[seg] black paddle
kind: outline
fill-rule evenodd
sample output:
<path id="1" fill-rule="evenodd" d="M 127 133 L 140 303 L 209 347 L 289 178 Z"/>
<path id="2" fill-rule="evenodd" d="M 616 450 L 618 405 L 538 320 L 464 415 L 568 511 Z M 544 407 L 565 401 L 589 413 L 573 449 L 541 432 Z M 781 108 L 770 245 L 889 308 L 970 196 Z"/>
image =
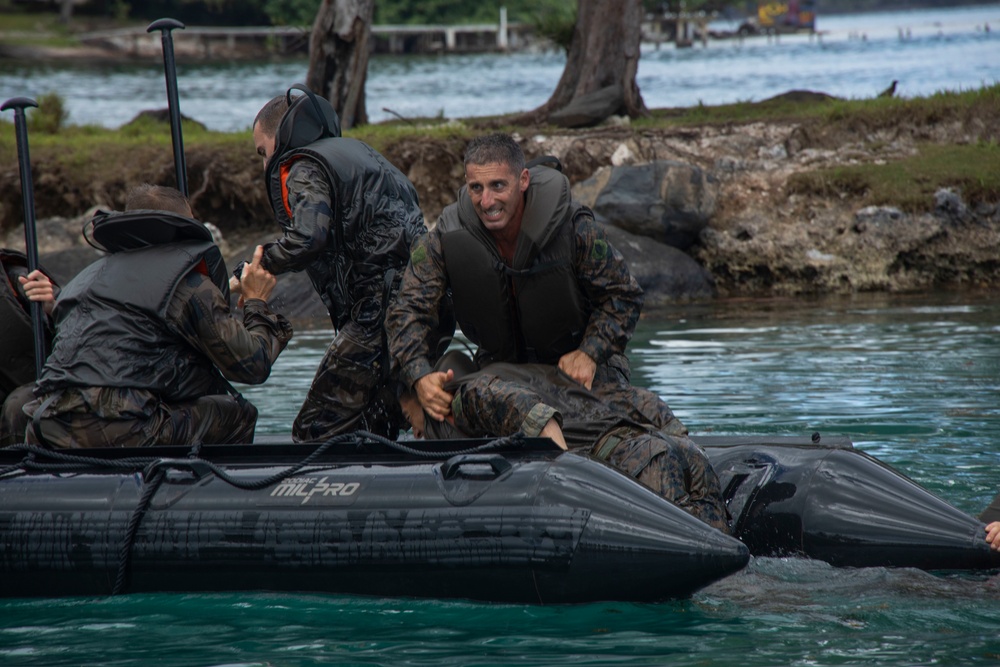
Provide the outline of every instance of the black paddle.
<path id="1" fill-rule="evenodd" d="M 0 111 L 14 109 L 16 139 L 24 213 L 24 227 L 27 263 L 29 273 L 39 268 L 34 201 L 25 111 L 25 107 L 39 107 L 33 99 L 22 97 L 17 97 L 8 100 L 0 107 Z M 44 324 L 42 304 L 36 301 L 30 301 L 30 311 L 33 328 L 36 378 L 40 377 L 46 356 L 44 337 Z"/>
<path id="2" fill-rule="evenodd" d="M 165 18 L 154 21 L 147 27 L 147 32 L 162 30 L 162 44 L 168 103 L 177 185 L 179 191 L 186 197 L 188 193 L 187 175 L 183 147 L 183 142 L 178 97 L 176 70 L 172 37 L 172 29 L 185 29 L 184 24 L 174 19 Z"/>

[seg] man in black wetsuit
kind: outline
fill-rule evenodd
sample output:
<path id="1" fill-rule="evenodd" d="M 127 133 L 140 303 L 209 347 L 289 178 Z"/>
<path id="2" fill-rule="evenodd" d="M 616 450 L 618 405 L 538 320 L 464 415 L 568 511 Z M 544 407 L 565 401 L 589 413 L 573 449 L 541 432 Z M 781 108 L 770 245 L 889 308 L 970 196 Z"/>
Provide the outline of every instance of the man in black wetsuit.
<path id="1" fill-rule="evenodd" d="M 54 311 L 56 333 L 53 347 L 35 387 L 36 399 L 23 407 L 31 422 L 25 432 L 26 442 L 64 448 L 251 443 L 257 418 L 256 408 L 240 396 L 228 381 L 257 384 L 267 380 L 272 364 L 293 334 L 285 317 L 271 312 L 266 303 L 276 279 L 260 266 L 262 247 L 242 272 L 243 321 L 233 318 L 229 307 L 228 272 L 208 229 L 194 218 L 187 200 L 175 189 L 146 185 L 130 191 L 126 212 L 98 212 L 88 236 L 109 253 L 79 273 L 61 292 Z"/>
<path id="2" fill-rule="evenodd" d="M 395 382 L 390 376 L 388 345 L 384 324 L 386 305 L 395 295 L 414 239 L 427 232 L 415 189 L 403 174 L 376 151 L 362 142 L 341 136 L 339 119 L 328 101 L 299 86 L 304 94 L 293 98 L 291 93 L 271 99 L 258 113 L 252 128 L 256 149 L 265 162 L 265 180 L 273 210 L 283 237 L 264 246 L 263 266 L 273 274 L 305 270 L 327 309 L 337 331 L 317 371 L 306 398 L 291 428 L 296 441 L 322 440 L 348 431 L 363 430 L 394 439 L 404 421 L 395 397 Z"/>

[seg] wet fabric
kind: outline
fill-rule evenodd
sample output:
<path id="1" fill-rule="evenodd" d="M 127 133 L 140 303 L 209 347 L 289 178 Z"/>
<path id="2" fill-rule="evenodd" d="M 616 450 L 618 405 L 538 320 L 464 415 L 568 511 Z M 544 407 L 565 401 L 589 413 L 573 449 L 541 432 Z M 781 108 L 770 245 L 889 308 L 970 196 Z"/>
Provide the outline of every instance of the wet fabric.
<path id="1" fill-rule="evenodd" d="M 296 150 L 285 176 L 283 191 L 272 190 L 272 205 L 284 231 L 282 239 L 265 246 L 263 265 L 275 274 L 306 269 L 337 330 L 291 429 L 296 441 L 321 440 L 360 428 L 394 440 L 404 419 L 395 396 L 395 380 L 390 376 L 388 346 L 384 328 L 385 303 L 396 294 L 412 240 L 426 232 L 415 191 L 398 170 L 370 148 L 348 139 L 325 139 L 322 146 L 343 148 L 344 162 L 326 165 L 322 147 L 314 146 Z M 344 181 L 353 171 L 358 178 Z"/>
<path id="2" fill-rule="evenodd" d="M 116 387 L 151 390 L 166 400 L 186 401 L 208 394 L 229 391 L 218 369 L 193 340 L 186 340 L 173 331 L 167 312 L 180 283 L 210 280 L 198 268 L 222 264 L 218 248 L 209 241 L 185 241 L 109 254 L 85 268 L 62 291 L 53 311 L 56 329 L 55 342 L 37 384 L 39 393 L 49 393 L 68 387 Z M 224 272 L 213 280 L 221 303 L 225 303 L 226 293 L 220 291 L 218 285 L 227 283 Z M 136 218 L 131 224 L 142 225 L 142 218 Z"/>
<path id="3" fill-rule="evenodd" d="M 523 362 L 557 363 L 563 355 L 579 346 L 587 324 L 590 307 L 577 281 L 573 264 L 575 244 L 573 218 L 581 212 L 581 205 L 570 203 L 568 179 L 558 171 L 545 167 L 530 169 L 530 186 L 527 190 L 517 246 L 511 258 L 502 257 L 492 237 L 479 220 L 466 186 L 459 191 L 458 206 L 446 207 L 438 222 L 445 267 L 459 325 L 464 335 L 478 347 L 476 358 L 483 364 L 496 360 Z"/>
<path id="4" fill-rule="evenodd" d="M 220 382 L 213 394 L 182 401 L 170 401 L 150 389 L 122 387 L 67 386 L 39 396 L 24 407 L 25 414 L 32 417 L 42 408 L 38 421 L 43 435 L 50 445 L 70 447 L 133 446 L 160 444 L 191 445 L 206 442 L 223 444 L 252 442 L 257 410 L 234 391 L 226 380 L 255 384 L 265 381 L 275 360 L 292 336 L 292 327 L 283 316 L 272 313 L 262 300 L 247 300 L 242 324 L 231 316 L 228 302 L 208 277 L 193 271 L 180 282 L 168 306 L 165 319 L 176 336 L 216 366 L 220 372 Z M 28 441 L 42 444 L 30 425 L 26 433 Z"/>
<path id="5" fill-rule="evenodd" d="M 729 530 L 729 518 L 721 493 L 720 482 L 705 453 L 684 434 L 685 430 L 662 400 L 647 390 L 633 387 L 605 393 L 609 398 L 599 397 L 583 388 L 555 367 L 537 364 L 493 364 L 478 372 L 453 381 L 447 388 L 455 393 L 452 408 L 456 428 L 469 435 L 478 437 L 501 436 L 521 432 L 528 436 L 537 436 L 550 418 L 559 424 L 570 449 L 583 449 L 638 480 L 698 518 L 722 530 Z M 658 424 L 646 419 L 646 413 L 654 415 Z"/>
<path id="6" fill-rule="evenodd" d="M 292 436 L 295 441 L 322 441 L 339 434 L 360 430 L 395 439 L 405 421 L 395 394 L 395 383 L 382 375 L 388 359 L 385 350 L 383 327 L 364 327 L 350 320 L 338 333 L 323 358 L 301 409 L 293 423 Z"/>
<path id="7" fill-rule="evenodd" d="M 979 518 L 985 523 L 990 523 L 996 521 L 1000 521 L 1000 493 L 998 493 L 987 508 L 982 512 Z"/>
<path id="8" fill-rule="evenodd" d="M 144 419 L 110 419 L 99 416 L 100 407 L 90 405 L 75 393 L 75 409 L 66 410 L 39 421 L 41 440 L 30 423 L 26 430 L 26 441 L 31 444 L 40 444 L 61 448 L 126 447 L 212 444 L 252 444 L 258 412 L 256 408 L 241 396 L 215 395 L 205 396 L 190 402 L 170 404 L 159 402 L 155 404 L 149 417 Z M 72 401 L 63 405 L 74 405 Z"/>
<path id="9" fill-rule="evenodd" d="M 24 434 L 29 421 L 22 408 L 35 398 L 33 391 L 35 383 L 31 382 L 16 388 L 5 397 L 0 397 L 3 402 L 0 412 L 0 447 L 5 447 L 14 444 L 23 443 L 25 439 Z"/>
<path id="10" fill-rule="evenodd" d="M 726 532 L 730 530 L 728 512 L 722 498 L 720 482 L 705 453 L 690 438 L 633 427 L 622 427 L 605 436 L 592 448 L 592 453 L 598 452 L 610 437 L 615 443 L 604 459 L 614 467 L 637 479 L 657 493 L 707 523 Z"/>
<path id="11" fill-rule="evenodd" d="M 637 323 L 642 303 L 642 290 L 631 275 L 621 254 L 611 246 L 603 229 L 584 208 L 574 219 L 574 246 L 573 269 L 580 288 L 591 308 L 587 315 L 587 325 L 579 348 L 597 362 L 598 370 L 593 388 L 599 392 L 605 382 L 620 387 L 628 378 L 628 364 L 624 351 Z M 437 227 L 414 242 L 397 300 L 390 307 L 386 322 L 394 364 L 398 364 L 402 381 L 409 386 L 432 370 L 429 341 L 440 326 L 437 316 L 439 306 L 447 297 L 449 287 L 448 272 L 442 248 L 441 231 Z M 546 313 L 538 313 L 535 317 L 545 317 Z"/>

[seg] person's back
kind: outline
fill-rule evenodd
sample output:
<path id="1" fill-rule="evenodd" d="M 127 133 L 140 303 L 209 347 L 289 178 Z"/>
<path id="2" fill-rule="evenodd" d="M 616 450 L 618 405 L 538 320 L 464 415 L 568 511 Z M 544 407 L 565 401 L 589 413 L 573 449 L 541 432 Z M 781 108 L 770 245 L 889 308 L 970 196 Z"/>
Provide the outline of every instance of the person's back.
<path id="1" fill-rule="evenodd" d="M 55 308 L 56 336 L 52 351 L 35 388 L 37 399 L 24 408 L 33 419 L 26 435 L 29 442 L 68 447 L 251 442 L 257 413 L 226 380 L 257 384 L 266 380 L 272 364 L 291 336 L 291 325 L 265 305 L 275 279 L 260 268 L 260 247 L 244 274 L 244 320 L 241 324 L 230 315 L 227 270 L 207 228 L 193 219 L 187 201 L 175 189 L 143 186 L 131 192 L 126 213 L 99 213 L 88 228 L 94 242 L 110 253 L 87 268 L 65 287 Z"/>

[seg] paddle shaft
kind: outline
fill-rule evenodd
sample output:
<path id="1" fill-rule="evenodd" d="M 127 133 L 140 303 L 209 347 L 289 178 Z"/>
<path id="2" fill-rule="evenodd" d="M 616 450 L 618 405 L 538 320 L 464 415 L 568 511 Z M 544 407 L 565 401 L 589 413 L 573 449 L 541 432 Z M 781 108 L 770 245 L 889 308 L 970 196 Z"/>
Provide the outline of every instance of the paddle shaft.
<path id="1" fill-rule="evenodd" d="M 39 266 L 33 188 L 31 172 L 25 107 L 38 107 L 34 99 L 20 97 L 10 99 L 0 106 L 0 111 L 14 108 L 16 140 L 24 213 L 24 227 L 27 262 L 29 273 L 36 270 Z M 36 378 L 40 377 L 46 356 L 44 334 L 44 315 L 41 302 L 30 301 L 30 311 L 33 329 Z"/>
<path id="2" fill-rule="evenodd" d="M 178 28 L 183 29 L 185 24 L 173 19 L 160 19 L 148 25 L 147 32 L 161 29 L 164 68 L 168 101 L 168 109 L 171 128 L 173 152 L 178 190 L 186 197 L 189 195 L 178 97 L 176 69 L 172 36 L 172 30 Z"/>

